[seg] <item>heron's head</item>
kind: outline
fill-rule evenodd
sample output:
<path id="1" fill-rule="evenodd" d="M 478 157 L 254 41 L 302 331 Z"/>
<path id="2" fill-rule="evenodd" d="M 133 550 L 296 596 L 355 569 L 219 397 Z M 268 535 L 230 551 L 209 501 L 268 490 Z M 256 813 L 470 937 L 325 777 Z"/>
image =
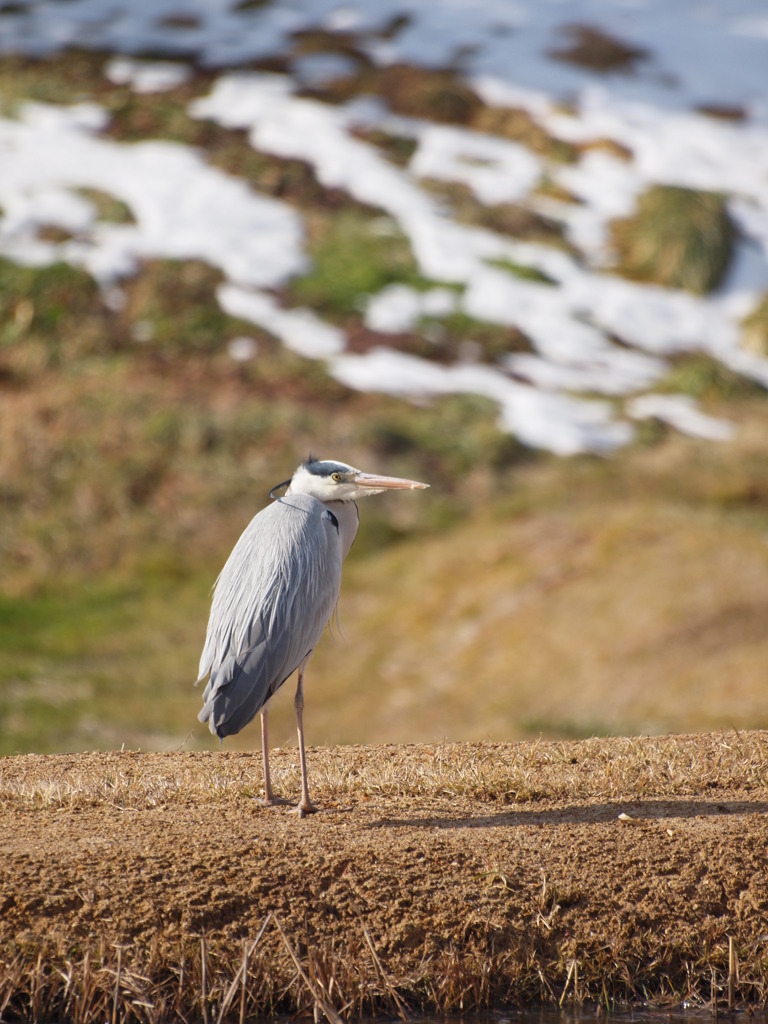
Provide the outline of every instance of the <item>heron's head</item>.
<path id="1" fill-rule="evenodd" d="M 413 480 L 366 473 L 344 463 L 331 460 L 318 460 L 311 458 L 298 467 L 290 481 L 286 481 L 289 494 L 307 494 L 324 502 L 337 501 L 350 501 L 387 490 L 402 489 L 426 489 L 428 484 Z M 272 489 L 276 490 L 284 484 Z"/>

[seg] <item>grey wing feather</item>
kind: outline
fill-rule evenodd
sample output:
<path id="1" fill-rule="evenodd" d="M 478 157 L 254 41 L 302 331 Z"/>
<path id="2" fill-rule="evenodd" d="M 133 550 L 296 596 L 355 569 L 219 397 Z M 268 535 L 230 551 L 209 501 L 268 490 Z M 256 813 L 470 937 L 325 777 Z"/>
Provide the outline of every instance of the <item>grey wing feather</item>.
<path id="1" fill-rule="evenodd" d="M 198 717 L 219 737 L 234 734 L 245 726 L 315 647 L 337 603 L 341 579 L 342 551 L 336 519 L 320 501 L 305 494 L 284 497 L 261 511 L 243 532 L 216 582 L 204 649 L 200 661 L 198 682 L 210 675 L 203 697 L 204 706 Z"/>

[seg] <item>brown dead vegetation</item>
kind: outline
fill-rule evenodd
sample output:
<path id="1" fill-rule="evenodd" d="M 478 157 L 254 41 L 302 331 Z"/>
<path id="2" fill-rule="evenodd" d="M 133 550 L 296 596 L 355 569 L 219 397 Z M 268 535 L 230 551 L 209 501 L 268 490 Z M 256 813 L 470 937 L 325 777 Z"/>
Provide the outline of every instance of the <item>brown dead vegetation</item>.
<path id="1" fill-rule="evenodd" d="M 172 1014 L 214 1022 L 287 1011 L 324 1013 L 328 1018 L 505 1009 L 538 1003 L 614 1008 L 629 1001 L 716 1009 L 765 1007 L 766 994 L 765 930 L 768 893 L 763 867 L 768 833 L 768 739 L 763 732 L 699 736 L 527 743 L 331 748 L 311 751 L 311 782 L 322 812 L 308 819 L 259 804 L 261 773 L 259 755 L 120 753 L 15 757 L 1 761 L 0 1010 L 6 1020 L 163 1020 Z M 276 789 L 290 797 L 299 791 L 295 751 L 273 752 Z"/>
<path id="2" fill-rule="evenodd" d="M 600 28 L 592 25 L 570 24 L 562 27 L 561 33 L 564 38 L 563 44 L 549 51 L 549 56 L 601 73 L 621 72 L 626 73 L 633 73 L 638 63 L 648 60 L 650 55 L 646 49 L 623 41 Z"/>

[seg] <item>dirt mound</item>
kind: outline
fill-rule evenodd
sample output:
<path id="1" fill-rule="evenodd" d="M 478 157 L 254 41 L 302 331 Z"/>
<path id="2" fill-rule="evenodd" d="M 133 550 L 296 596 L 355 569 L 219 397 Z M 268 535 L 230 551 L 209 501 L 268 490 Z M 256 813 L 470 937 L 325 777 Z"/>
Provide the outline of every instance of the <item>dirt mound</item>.
<path id="1" fill-rule="evenodd" d="M 310 749 L 312 795 L 322 812 L 303 820 L 287 808 L 260 805 L 261 769 L 259 754 L 103 754 L 11 757 L 0 761 L 0 1013 L 36 1019 L 162 1019 L 172 1013 L 215 1019 L 275 1011 L 321 1009 L 328 1014 L 495 1009 L 532 1003 L 653 1001 L 764 1005 L 768 931 L 768 733 L 728 734 L 657 739 Z M 277 750 L 272 754 L 275 791 L 299 798 L 295 750 Z"/>

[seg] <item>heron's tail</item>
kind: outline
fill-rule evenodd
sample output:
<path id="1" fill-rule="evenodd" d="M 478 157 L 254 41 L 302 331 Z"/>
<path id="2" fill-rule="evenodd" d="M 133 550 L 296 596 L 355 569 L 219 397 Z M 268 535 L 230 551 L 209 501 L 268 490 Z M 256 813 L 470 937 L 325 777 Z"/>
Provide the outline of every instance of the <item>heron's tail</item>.
<path id="1" fill-rule="evenodd" d="M 198 720 L 202 723 L 208 722 L 210 731 L 214 735 L 218 735 L 220 739 L 224 739 L 216 728 L 213 716 L 214 706 L 214 701 L 211 697 L 212 685 L 210 678 L 203 693 L 203 700 L 204 704 L 198 715 Z M 195 683 L 196 685 L 203 680 L 200 677 Z"/>
<path id="2" fill-rule="evenodd" d="M 219 733 L 215 725 L 213 717 L 213 702 L 208 701 L 202 708 L 198 715 L 198 720 L 202 723 L 208 722 L 210 731 L 214 735 L 219 735 L 219 738 L 223 738 Z"/>

